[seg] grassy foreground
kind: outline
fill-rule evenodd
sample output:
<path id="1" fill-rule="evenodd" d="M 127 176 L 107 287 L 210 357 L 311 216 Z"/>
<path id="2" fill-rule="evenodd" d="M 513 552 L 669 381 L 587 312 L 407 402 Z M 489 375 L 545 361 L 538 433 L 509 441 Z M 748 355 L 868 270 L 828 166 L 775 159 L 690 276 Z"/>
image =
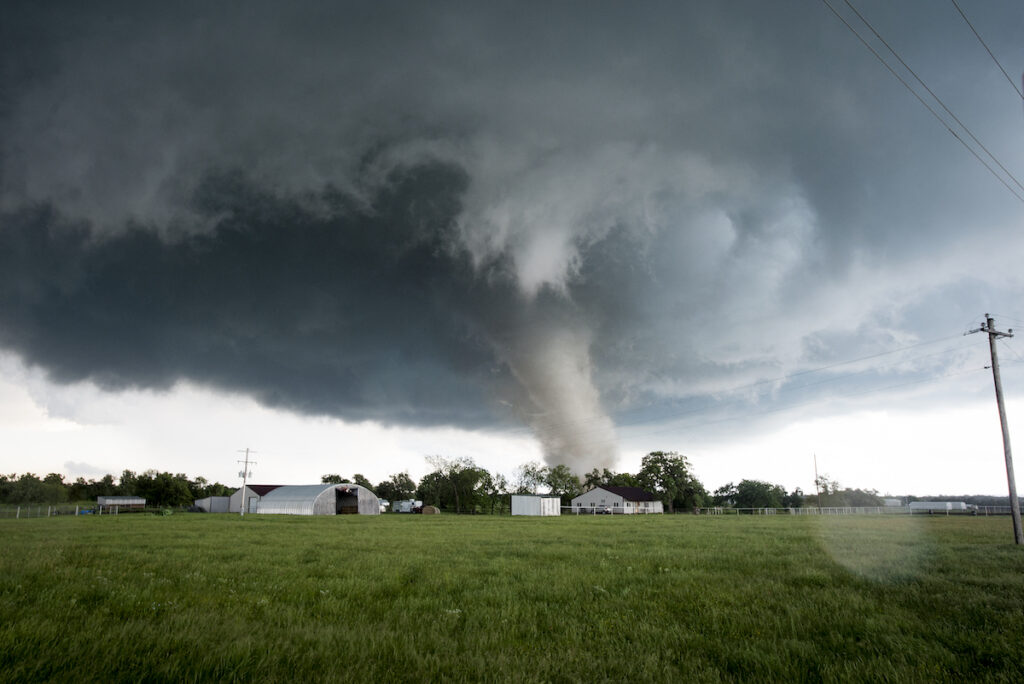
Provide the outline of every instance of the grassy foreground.
<path id="1" fill-rule="evenodd" d="M 433 516 L 327 517 L 180 515 L 0 520 L 0 681 L 362 681 L 513 680 L 540 681 L 1009 681 L 1024 678 L 1024 550 L 1013 547 L 1009 518 L 883 517 L 566 517 L 550 519 Z"/>

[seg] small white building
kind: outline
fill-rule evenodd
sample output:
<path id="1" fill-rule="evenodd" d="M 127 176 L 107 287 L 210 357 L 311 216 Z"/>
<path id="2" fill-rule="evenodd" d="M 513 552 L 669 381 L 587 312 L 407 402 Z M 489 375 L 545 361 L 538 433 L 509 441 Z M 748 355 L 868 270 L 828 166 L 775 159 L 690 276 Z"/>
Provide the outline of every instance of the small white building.
<path id="1" fill-rule="evenodd" d="M 596 487 L 572 499 L 571 504 L 573 514 L 611 513 L 616 514 L 634 514 L 663 513 L 663 504 L 656 496 L 640 488 L 605 485 Z"/>
<path id="2" fill-rule="evenodd" d="M 536 516 L 558 516 L 561 512 L 561 497 L 553 496 L 529 495 L 512 494 L 511 499 L 511 515 Z"/>
<path id="3" fill-rule="evenodd" d="M 942 502 L 918 501 L 909 503 L 909 507 L 912 512 L 917 511 L 940 511 L 944 512 L 953 511 L 966 511 L 970 509 L 969 505 L 964 502 Z"/>
<path id="4" fill-rule="evenodd" d="M 230 502 L 230 497 L 226 496 L 213 496 L 194 500 L 194 506 L 204 512 L 211 513 L 225 513 L 229 512 Z"/>
<path id="5" fill-rule="evenodd" d="M 113 512 L 135 510 L 144 510 L 146 503 L 146 498 L 135 496 L 97 496 L 97 506 L 101 512 Z"/>

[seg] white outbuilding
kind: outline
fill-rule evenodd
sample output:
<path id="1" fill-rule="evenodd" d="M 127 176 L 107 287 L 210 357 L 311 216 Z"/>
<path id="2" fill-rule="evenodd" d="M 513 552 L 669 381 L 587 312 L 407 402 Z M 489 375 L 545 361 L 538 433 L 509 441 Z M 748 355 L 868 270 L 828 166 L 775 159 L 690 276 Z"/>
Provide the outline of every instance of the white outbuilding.
<path id="1" fill-rule="evenodd" d="M 511 515 L 536 516 L 556 516 L 560 515 L 561 509 L 561 497 L 553 496 L 529 495 L 512 494 L 511 497 Z"/>
<path id="2" fill-rule="evenodd" d="M 663 504 L 656 496 L 640 488 L 634 487 L 604 485 L 595 487 L 572 499 L 571 504 L 573 514 L 596 514 L 600 513 L 623 514 L 636 514 L 663 513 Z"/>

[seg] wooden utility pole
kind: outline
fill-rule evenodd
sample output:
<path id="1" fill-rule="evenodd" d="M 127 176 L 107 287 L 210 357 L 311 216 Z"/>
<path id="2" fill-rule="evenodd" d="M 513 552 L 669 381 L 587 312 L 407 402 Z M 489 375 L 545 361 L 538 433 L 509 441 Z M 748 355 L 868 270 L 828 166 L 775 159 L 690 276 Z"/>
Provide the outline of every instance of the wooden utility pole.
<path id="1" fill-rule="evenodd" d="M 1016 545 L 1024 545 L 1024 531 L 1022 527 L 1020 510 L 1016 487 L 1010 439 L 1003 396 L 996 344 L 997 339 L 1001 337 L 1013 337 L 1012 328 L 1005 332 L 1001 332 L 995 329 L 993 318 L 986 312 L 985 316 L 986 322 L 982 326 L 967 333 L 984 332 L 988 334 L 996 397 L 1001 426 L 1008 483 L 1010 507 L 1013 524 L 1015 541 Z"/>
<path id="2" fill-rule="evenodd" d="M 248 460 L 250 453 L 257 453 L 254 451 L 250 452 L 249 448 L 244 449 L 245 459 L 236 461 L 239 463 L 243 463 L 243 469 L 239 474 L 243 479 L 243 486 L 241 491 L 240 516 L 244 516 L 246 505 L 246 495 L 247 479 L 251 474 L 249 470 L 250 464 L 254 465 L 258 462 Z M 243 453 L 243 450 L 239 450 L 239 453 Z"/>
<path id="3" fill-rule="evenodd" d="M 820 514 L 821 510 L 819 479 L 816 456 L 816 452 L 814 455 L 815 487 L 816 489 L 817 502 L 819 514 Z"/>

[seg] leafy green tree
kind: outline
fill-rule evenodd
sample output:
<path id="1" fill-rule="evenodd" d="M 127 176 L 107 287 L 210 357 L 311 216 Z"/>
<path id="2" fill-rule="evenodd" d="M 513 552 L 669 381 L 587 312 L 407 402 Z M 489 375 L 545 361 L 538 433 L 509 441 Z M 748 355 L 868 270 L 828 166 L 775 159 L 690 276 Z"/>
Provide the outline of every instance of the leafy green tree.
<path id="1" fill-rule="evenodd" d="M 786 508 L 798 508 L 803 507 L 804 495 L 801 489 L 797 487 L 783 499 L 783 506 Z"/>
<path id="2" fill-rule="evenodd" d="M 544 485 L 548 472 L 548 468 L 535 461 L 531 461 L 523 464 L 517 468 L 515 478 L 515 493 L 520 494 L 537 494 L 541 486 Z"/>
<path id="3" fill-rule="evenodd" d="M 454 506 L 456 513 L 461 512 L 464 506 L 469 510 L 475 510 L 478 494 L 477 488 L 486 470 L 477 467 L 472 459 L 467 457 L 448 459 L 434 454 L 425 458 L 446 483 L 454 499 Z"/>
<path id="4" fill-rule="evenodd" d="M 643 457 L 640 471 L 637 475 L 637 479 L 641 486 L 658 495 L 669 512 L 674 512 L 676 507 L 687 509 L 701 506 L 707 494 L 703 486 L 691 472 L 689 463 L 686 457 L 676 452 L 667 452 L 655 451 Z"/>
<path id="5" fill-rule="evenodd" d="M 367 489 L 373 492 L 373 484 L 363 475 L 359 473 L 355 473 L 351 481 L 354 484 L 358 485 Z"/>
<path id="6" fill-rule="evenodd" d="M 417 488 L 415 482 L 409 475 L 407 471 L 399 473 L 393 474 L 387 479 L 378 484 L 375 491 L 378 497 L 391 501 L 407 500 L 415 494 Z"/>
<path id="7" fill-rule="evenodd" d="M 343 484 L 346 480 L 339 474 L 325 474 L 321 476 L 321 484 Z"/>
<path id="8" fill-rule="evenodd" d="M 487 498 L 490 504 L 490 513 L 494 515 L 496 507 L 504 503 L 508 488 L 508 482 L 506 477 L 502 474 L 493 475 L 485 470 L 480 483 L 480 488 L 482 492 Z"/>
<path id="9" fill-rule="evenodd" d="M 193 500 L 187 477 L 183 474 L 174 474 L 152 470 L 148 470 L 136 478 L 134 495 L 140 496 L 146 499 L 147 506 L 182 506 L 190 504 Z"/>
<path id="10" fill-rule="evenodd" d="M 715 506 L 733 507 L 737 496 L 737 487 L 731 481 L 715 490 L 712 496 L 712 501 Z"/>
<path id="11" fill-rule="evenodd" d="M 562 505 L 566 505 L 570 502 L 572 498 L 580 494 L 582 490 L 579 478 L 565 465 L 557 465 L 547 469 L 543 482 L 549 489 L 551 494 L 560 496 Z"/>
<path id="12" fill-rule="evenodd" d="M 438 471 L 434 471 L 422 477 L 416 492 L 416 498 L 422 501 L 426 505 L 432 505 L 440 508 L 448 506 L 442 506 L 442 496 L 449 488 L 449 483 L 443 474 Z"/>
<path id="13" fill-rule="evenodd" d="M 125 469 L 121 475 L 117 489 L 116 495 L 128 496 L 137 495 L 136 488 L 138 478 L 135 472 Z"/>
<path id="14" fill-rule="evenodd" d="M 28 503 L 46 503 L 46 489 L 41 479 L 33 473 L 24 473 L 15 481 L 9 496 L 9 502 L 17 504 Z"/>
<path id="15" fill-rule="evenodd" d="M 624 472 L 622 473 L 615 473 L 608 479 L 606 484 L 613 486 L 642 487 L 637 477 L 629 473 Z"/>
<path id="16" fill-rule="evenodd" d="M 785 490 L 781 486 L 758 480 L 745 479 L 740 481 L 736 488 L 734 504 L 738 508 L 781 508 L 786 495 Z"/>

